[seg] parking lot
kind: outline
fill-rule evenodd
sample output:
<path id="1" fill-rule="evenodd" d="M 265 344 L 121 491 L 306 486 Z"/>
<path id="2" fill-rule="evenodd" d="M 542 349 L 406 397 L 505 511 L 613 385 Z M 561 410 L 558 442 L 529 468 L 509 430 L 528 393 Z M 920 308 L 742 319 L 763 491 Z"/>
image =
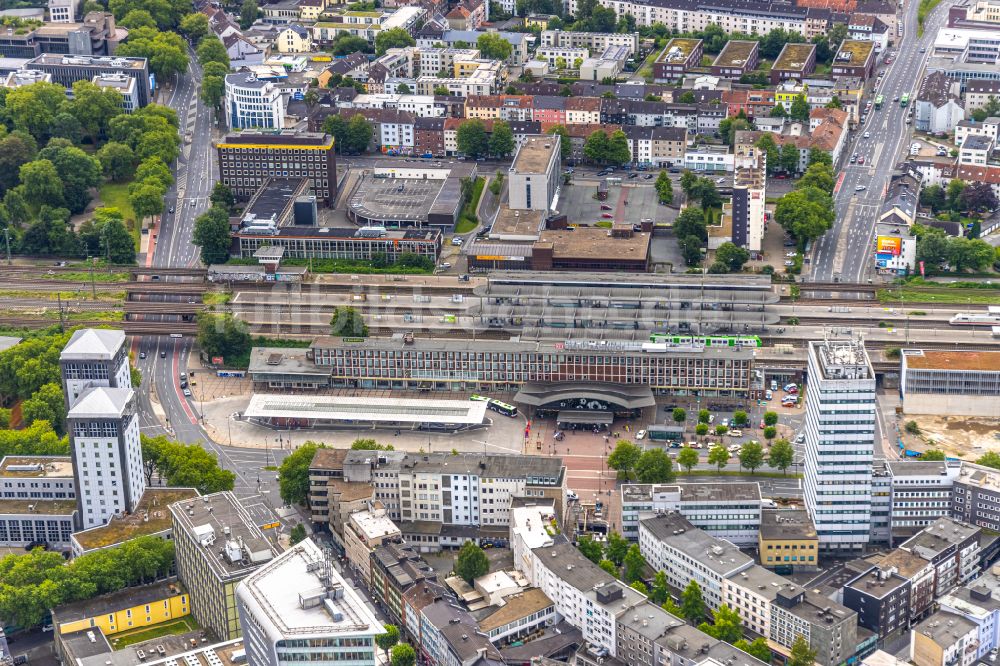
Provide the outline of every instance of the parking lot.
<path id="1" fill-rule="evenodd" d="M 428 212 L 442 189 L 443 180 L 424 180 L 366 177 L 350 199 L 350 207 L 360 219 L 364 218 L 375 221 L 393 222 L 426 220 Z"/>
<path id="2" fill-rule="evenodd" d="M 558 208 L 560 213 L 566 214 L 570 222 L 586 226 L 590 226 L 600 222 L 619 222 L 637 224 L 643 219 L 652 219 L 656 222 L 668 222 L 673 216 L 668 207 L 659 205 L 652 180 L 645 181 L 641 172 L 636 179 L 628 180 L 625 171 L 615 175 L 624 179 L 622 183 L 609 185 L 607 200 L 602 202 L 597 200 L 596 196 L 599 180 L 584 179 L 562 188 Z M 602 204 L 611 210 L 602 210 Z M 610 218 L 602 217 L 609 214 Z"/>

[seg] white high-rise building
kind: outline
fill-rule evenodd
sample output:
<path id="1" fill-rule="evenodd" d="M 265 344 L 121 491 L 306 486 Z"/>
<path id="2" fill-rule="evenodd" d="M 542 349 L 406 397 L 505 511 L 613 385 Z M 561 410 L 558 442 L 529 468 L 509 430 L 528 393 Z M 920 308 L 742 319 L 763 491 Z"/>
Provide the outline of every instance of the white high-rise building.
<path id="1" fill-rule="evenodd" d="M 876 424 L 875 378 L 872 365 L 862 342 L 854 340 L 826 340 L 821 342 L 810 342 L 808 350 L 808 389 L 805 426 L 805 503 L 816 527 L 820 548 L 830 552 L 862 551 L 868 543 L 871 519 L 873 450 Z"/>
<path id="2" fill-rule="evenodd" d="M 225 108 L 229 129 L 261 128 L 266 129 L 282 129 L 285 112 L 285 100 L 278 86 L 273 82 L 256 78 L 254 74 L 247 72 L 238 72 L 225 76 Z"/>
<path id="3" fill-rule="evenodd" d="M 244 579 L 236 589 L 236 598 L 248 663 L 257 666 L 275 666 L 310 662 L 320 664 L 354 666 L 376 666 L 375 636 L 384 632 L 383 627 L 352 587 L 345 583 L 322 551 L 310 538 L 297 544 Z"/>
<path id="4" fill-rule="evenodd" d="M 73 406 L 85 389 L 100 386 L 116 388 L 132 388 L 125 333 L 121 330 L 103 329 L 81 329 L 74 332 L 72 336 L 60 354 L 60 366 L 64 392 L 68 409 Z"/>
<path id="5" fill-rule="evenodd" d="M 93 387 L 85 390 L 67 413 L 67 426 L 71 439 L 71 450 L 77 487 L 78 516 L 83 529 L 104 525 L 109 519 L 126 511 L 133 512 L 145 490 L 139 427 L 134 390 L 130 388 Z"/>
<path id="6" fill-rule="evenodd" d="M 68 408 L 67 425 L 77 491 L 78 521 L 82 530 L 104 525 L 109 519 L 125 511 L 132 512 L 146 490 L 135 396 L 132 386 L 125 334 L 122 330 L 83 329 L 75 332 L 60 354 L 60 363 L 64 393 Z"/>

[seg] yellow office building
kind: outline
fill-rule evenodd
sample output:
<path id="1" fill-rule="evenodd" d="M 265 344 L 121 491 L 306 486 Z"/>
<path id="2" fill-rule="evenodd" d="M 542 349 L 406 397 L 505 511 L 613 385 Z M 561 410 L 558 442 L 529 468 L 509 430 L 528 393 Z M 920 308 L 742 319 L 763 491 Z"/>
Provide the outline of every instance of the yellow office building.
<path id="1" fill-rule="evenodd" d="M 805 510 L 789 509 L 764 509 L 761 513 L 761 523 L 759 533 L 759 558 L 762 566 L 773 569 L 778 573 L 788 573 L 800 571 L 810 571 L 818 569 L 818 536 L 813 522 Z"/>
<path id="2" fill-rule="evenodd" d="M 177 619 L 190 614 L 190 601 L 188 593 L 178 581 L 172 581 L 130 588 L 96 598 L 64 605 L 53 610 L 53 625 L 57 634 L 62 635 L 87 629 L 100 628 L 106 637 L 121 632 L 146 627 Z"/>

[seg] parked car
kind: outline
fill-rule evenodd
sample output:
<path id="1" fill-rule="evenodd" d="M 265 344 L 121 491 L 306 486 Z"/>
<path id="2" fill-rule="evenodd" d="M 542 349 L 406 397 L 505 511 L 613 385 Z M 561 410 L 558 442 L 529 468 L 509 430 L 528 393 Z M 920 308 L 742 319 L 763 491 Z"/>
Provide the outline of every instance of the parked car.
<path id="1" fill-rule="evenodd" d="M 184 390 L 183 388 L 183 395 L 186 397 L 191 397 L 191 395 L 192 395 L 190 390 L 185 388 Z"/>
<path id="2" fill-rule="evenodd" d="M 642 440 L 646 437 L 647 431 L 645 430 L 639 430 L 636 434 L 636 440 Z"/>
<path id="3" fill-rule="evenodd" d="M 858 192 L 864 191 L 866 190 L 866 186 L 862 185 L 859 185 L 855 187 L 855 191 Z"/>
<path id="4" fill-rule="evenodd" d="M 742 437 L 743 435 L 742 430 L 738 429 L 731 429 L 728 431 L 728 435 L 732 437 Z"/>
<path id="5" fill-rule="evenodd" d="M 805 439 L 805 435 L 804 432 L 797 434 L 795 441 L 797 443 L 804 443 Z"/>

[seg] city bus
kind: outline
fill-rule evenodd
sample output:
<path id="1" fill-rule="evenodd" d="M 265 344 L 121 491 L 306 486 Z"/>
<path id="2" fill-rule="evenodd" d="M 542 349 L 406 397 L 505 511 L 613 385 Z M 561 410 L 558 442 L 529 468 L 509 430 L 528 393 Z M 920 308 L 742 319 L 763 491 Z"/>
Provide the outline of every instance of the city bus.
<path id="1" fill-rule="evenodd" d="M 909 93 L 905 93 L 901 96 L 900 101 L 900 106 L 905 108 L 908 104 L 909 100 Z"/>
<path id="2" fill-rule="evenodd" d="M 472 394 L 468 399 L 475 401 L 482 401 L 487 403 L 487 408 L 507 416 L 512 417 L 517 416 L 518 412 L 517 407 L 503 402 L 501 401 L 476 394 Z"/>
<path id="3" fill-rule="evenodd" d="M 877 110 L 881 109 L 883 105 L 884 101 L 884 97 L 881 94 L 876 97 L 874 104 L 874 108 Z"/>

